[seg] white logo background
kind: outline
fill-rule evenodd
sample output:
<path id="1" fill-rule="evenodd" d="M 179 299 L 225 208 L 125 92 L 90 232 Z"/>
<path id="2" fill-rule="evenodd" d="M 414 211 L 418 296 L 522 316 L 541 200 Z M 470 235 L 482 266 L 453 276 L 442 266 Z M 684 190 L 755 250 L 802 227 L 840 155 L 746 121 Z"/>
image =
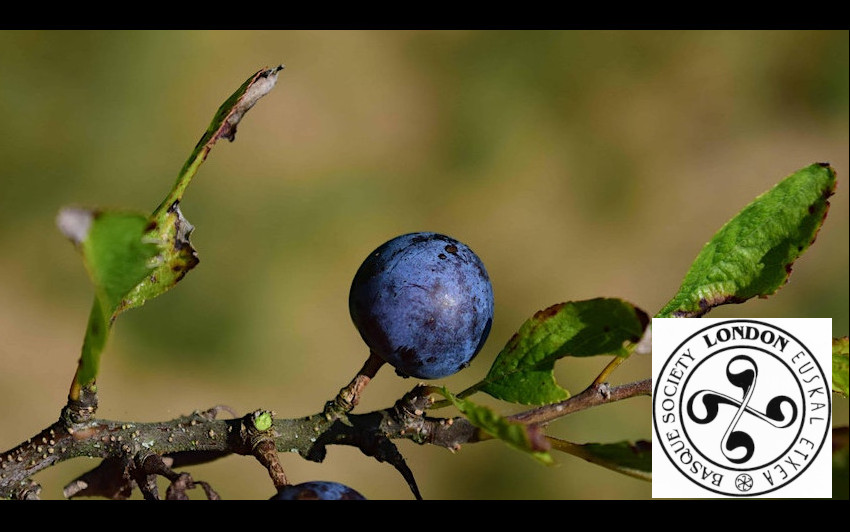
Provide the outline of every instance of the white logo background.
<path id="1" fill-rule="evenodd" d="M 757 497 L 804 498 L 831 497 L 832 476 L 831 457 L 831 318 L 781 318 L 744 320 L 709 318 L 654 318 L 652 322 L 653 422 L 653 498 Z M 733 325 L 754 327 L 767 336 L 756 339 L 724 338 Z M 723 445 L 733 432 L 741 432 L 731 437 L 752 441 L 726 450 Z M 785 346 L 775 341 L 786 332 L 789 340 Z M 774 419 L 766 416 L 771 400 Z"/>

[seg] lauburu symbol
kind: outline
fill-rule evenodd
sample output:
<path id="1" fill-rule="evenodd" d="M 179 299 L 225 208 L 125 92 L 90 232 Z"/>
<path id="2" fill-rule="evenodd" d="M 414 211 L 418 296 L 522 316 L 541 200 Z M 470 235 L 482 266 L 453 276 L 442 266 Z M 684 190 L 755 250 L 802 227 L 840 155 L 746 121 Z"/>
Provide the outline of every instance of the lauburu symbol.
<path id="1" fill-rule="evenodd" d="M 746 355 L 738 355 L 730 360 L 726 369 L 726 375 L 729 382 L 742 390 L 742 397 L 740 401 L 732 397 L 710 390 L 702 390 L 693 395 L 687 403 L 687 413 L 691 420 L 699 424 L 709 424 L 717 417 L 720 405 L 726 404 L 737 408 L 735 415 L 727 428 L 721 441 L 721 451 L 728 460 L 736 464 L 746 463 L 753 455 L 755 450 L 754 440 L 748 433 L 736 428 L 745 413 L 756 417 L 778 428 L 789 427 L 797 419 L 797 406 L 791 398 L 781 395 L 774 397 L 769 401 L 765 412 L 763 413 L 749 406 L 755 389 L 758 375 L 758 367 L 754 360 Z M 700 401 L 706 412 L 703 418 L 694 412 L 694 404 Z M 782 411 L 782 403 L 790 404 L 791 414 L 787 418 Z"/>

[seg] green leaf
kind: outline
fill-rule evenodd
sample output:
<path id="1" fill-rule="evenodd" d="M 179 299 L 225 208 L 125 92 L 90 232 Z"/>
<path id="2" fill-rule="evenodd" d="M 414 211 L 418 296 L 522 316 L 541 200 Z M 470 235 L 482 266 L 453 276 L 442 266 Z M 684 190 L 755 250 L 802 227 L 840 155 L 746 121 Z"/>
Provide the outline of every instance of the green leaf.
<path id="1" fill-rule="evenodd" d="M 527 454 L 543 464 L 550 465 L 554 462 L 548 451 L 549 446 L 538 427 L 524 425 L 501 416 L 488 407 L 475 404 L 468 400 L 459 398 L 450 393 L 447 389 L 443 388 L 441 393 L 453 403 L 456 408 L 475 426 L 492 436 L 503 441 L 511 447 Z"/>
<path id="2" fill-rule="evenodd" d="M 651 481 L 652 466 L 651 455 L 651 443 L 642 439 L 634 443 L 626 441 L 607 444 L 594 443 L 582 444 L 577 444 L 553 438 L 549 438 L 552 447 L 584 459 L 590 462 L 639 479 Z"/>
<path id="3" fill-rule="evenodd" d="M 848 357 L 850 357 L 850 347 L 848 347 L 848 336 L 840 338 L 833 338 L 832 345 L 832 388 L 833 392 L 840 393 L 846 397 L 848 396 Z"/>
<path id="4" fill-rule="evenodd" d="M 833 428 L 832 445 L 833 476 L 832 479 L 833 484 L 832 495 L 833 499 L 846 499 L 850 498 L 850 430 L 846 427 Z"/>
<path id="5" fill-rule="evenodd" d="M 566 399 L 571 394 L 556 383 L 553 370 L 556 360 L 566 356 L 589 356 L 607 354 L 627 356 L 629 352 L 625 343 L 639 341 L 649 321 L 646 313 L 630 304 L 618 299 L 599 298 L 585 301 L 561 303 L 538 312 L 523 324 L 498 355 L 486 377 L 473 388 L 487 393 L 496 398 L 517 403 L 535 405 L 549 404 Z"/>
<path id="6" fill-rule="evenodd" d="M 74 242 L 81 251 L 86 269 L 95 287 L 95 300 L 91 310 L 77 375 L 77 382 L 81 385 L 92 383 L 97 373 L 100 355 L 107 341 L 109 330 L 117 315 L 129 305 L 127 296 L 140 282 L 150 274 L 158 248 L 156 244 L 146 241 L 144 237 L 150 225 L 147 217 L 141 214 L 113 212 L 100 212 L 77 208 L 66 208 L 61 211 L 57 220 L 60 230 Z"/>
<path id="7" fill-rule="evenodd" d="M 151 230 L 145 235 L 147 241 L 155 242 L 159 247 L 152 271 L 126 295 L 126 309 L 138 307 L 172 288 L 192 269 L 199 263 L 196 251 L 190 241 L 190 235 L 194 228 L 183 216 L 178 203 L 174 202 L 173 208 L 152 219 L 149 226 Z"/>
<path id="8" fill-rule="evenodd" d="M 716 306 L 731 303 L 741 303 L 755 296 L 766 297 L 774 293 L 786 283 L 795 260 L 805 252 L 814 241 L 829 208 L 828 198 L 833 194 L 836 186 L 835 173 L 828 164 L 818 163 L 802 169 L 786 178 L 769 191 L 761 195 L 722 227 L 699 253 L 685 277 L 678 292 L 655 317 L 700 317 Z"/>
<path id="9" fill-rule="evenodd" d="M 139 306 L 170 289 L 198 264 L 197 255 L 189 240 L 193 227 L 183 216 L 179 204 L 187 186 L 219 137 L 234 140 L 238 123 L 251 107 L 274 87 L 278 73 L 283 66 L 259 71 L 247 79 L 222 105 L 180 172 L 170 192 L 151 216 L 73 208 L 62 209 L 57 220 L 58 227 L 82 252 L 87 271 L 95 287 L 95 298 L 90 315 L 76 376 L 69 395 L 73 399 L 78 398 L 80 388 L 93 385 L 98 372 L 100 356 L 106 344 L 111 326 L 122 311 Z"/>

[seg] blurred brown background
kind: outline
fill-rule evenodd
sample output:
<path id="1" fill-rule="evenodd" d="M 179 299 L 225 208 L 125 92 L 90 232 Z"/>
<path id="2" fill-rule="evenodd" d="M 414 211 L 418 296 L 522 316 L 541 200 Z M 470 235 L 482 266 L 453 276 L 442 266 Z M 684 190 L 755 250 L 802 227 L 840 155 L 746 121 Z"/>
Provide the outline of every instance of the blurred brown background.
<path id="1" fill-rule="evenodd" d="M 714 310 L 711 317 L 832 317 L 835 336 L 848 333 L 848 32 L 744 31 L 533 32 L 457 31 L 1 31 L 0 36 L 0 400 L 0 450 L 8 449 L 55 420 L 67 396 L 93 294 L 79 256 L 53 225 L 57 210 L 70 204 L 151 211 L 162 199 L 217 108 L 253 71 L 284 62 L 277 88 L 246 116 L 234 143 L 217 144 L 182 203 L 202 262 L 176 289 L 119 319 L 105 353 L 98 382 L 103 418 L 143 421 L 162 420 L 224 402 L 241 412 L 265 406 L 288 418 L 313 413 L 355 374 L 367 355 L 347 310 L 348 283 L 371 249 L 399 233 L 424 230 L 447 233 L 470 245 L 486 263 L 495 288 L 496 318 L 488 343 L 468 370 L 441 382 L 457 392 L 483 376 L 500 348 L 531 313 L 557 302 L 604 296 L 625 298 L 653 314 L 672 296 L 697 251 L 727 219 L 785 176 L 814 162 L 830 161 L 839 174 L 839 187 L 816 245 L 796 264 L 789 284 L 772 298 Z M 400 442 L 426 498 L 493 499 L 649 498 L 651 486 L 561 454 L 549 469 L 496 442 L 465 446 L 459 453 Z M 340 480 L 374 499 L 411 499 L 400 475 L 348 448 L 332 447 L 323 465 L 281 455 L 291 481 Z M 649 399 L 637 398 L 553 423 L 553 433 L 576 442 L 651 438 Z M 230 499 L 267 498 L 273 490 L 261 467 L 246 457 L 233 457 L 189 470 Z M 384 368 L 366 391 L 362 411 L 386 407 L 415 384 Z M 558 382 L 576 393 L 608 362 L 607 358 L 558 362 Z M 46 498 L 61 498 L 61 486 L 97 462 L 76 459 L 38 474 Z M 650 360 L 634 357 L 613 374 L 614 383 L 648 377 Z M 847 422 L 847 400 L 838 400 L 835 421 Z M 480 398 L 506 413 L 517 409 Z"/>

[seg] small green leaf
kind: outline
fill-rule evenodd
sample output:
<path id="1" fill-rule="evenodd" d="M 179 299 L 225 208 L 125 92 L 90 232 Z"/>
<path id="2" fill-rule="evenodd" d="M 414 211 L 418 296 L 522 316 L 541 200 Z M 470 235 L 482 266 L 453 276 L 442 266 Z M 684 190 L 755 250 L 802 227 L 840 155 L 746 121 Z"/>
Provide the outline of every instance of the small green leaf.
<path id="1" fill-rule="evenodd" d="M 571 394 L 556 383 L 553 371 L 555 361 L 566 356 L 589 356 L 607 354 L 627 356 L 629 351 L 624 344 L 639 341 L 649 321 L 644 312 L 628 303 L 618 299 L 599 298 L 590 300 L 557 304 L 537 313 L 523 324 L 498 355 L 484 380 L 472 388 L 483 391 L 496 398 L 517 403 L 538 405 L 554 403 L 568 398 Z"/>
<path id="2" fill-rule="evenodd" d="M 552 458 L 548 451 L 549 446 L 539 428 L 518 423 L 501 416 L 489 408 L 455 396 L 443 388 L 441 393 L 453 403 L 456 408 L 475 426 L 492 436 L 503 441 L 511 447 L 528 454 L 533 458 L 542 463 L 548 465 L 554 464 Z"/>
<path id="3" fill-rule="evenodd" d="M 833 338 L 832 345 L 832 388 L 833 392 L 840 393 L 846 397 L 848 396 L 848 357 L 850 357 L 850 348 L 848 345 L 849 341 L 847 336 L 840 338 Z"/>
<path id="4" fill-rule="evenodd" d="M 634 443 L 626 441 L 607 444 L 592 443 L 584 444 L 577 444 L 553 438 L 548 438 L 554 448 L 584 459 L 590 462 L 639 479 L 651 481 L 652 466 L 651 455 L 651 443 L 642 439 Z"/>
<path id="5" fill-rule="evenodd" d="M 850 429 L 846 427 L 833 428 L 832 443 L 833 481 L 832 495 L 833 499 L 846 499 L 850 498 Z"/>
<path id="6" fill-rule="evenodd" d="M 827 164 L 814 164 L 787 177 L 772 189 L 758 197 L 721 228 L 700 252 L 686 275 L 678 292 L 655 317 L 700 317 L 716 306 L 731 303 L 741 303 L 755 296 L 766 297 L 774 293 L 786 283 L 795 260 L 805 252 L 814 241 L 829 208 L 828 198 L 834 193 L 836 183 L 834 170 Z"/>
<path id="7" fill-rule="evenodd" d="M 271 413 L 267 411 L 257 411 L 253 413 L 252 419 L 254 427 L 257 431 L 263 432 L 267 430 L 271 427 L 273 422 L 273 418 Z"/>

